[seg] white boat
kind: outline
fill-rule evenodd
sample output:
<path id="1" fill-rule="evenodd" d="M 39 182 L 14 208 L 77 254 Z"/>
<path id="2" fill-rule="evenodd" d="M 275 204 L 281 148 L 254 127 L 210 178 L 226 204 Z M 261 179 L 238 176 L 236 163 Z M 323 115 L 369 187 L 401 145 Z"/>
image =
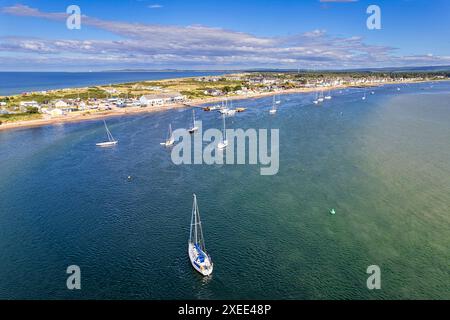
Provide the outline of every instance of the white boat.
<path id="1" fill-rule="evenodd" d="M 323 102 L 324 101 L 323 92 L 324 91 L 321 91 L 318 99 L 316 100 L 319 102 Z"/>
<path id="2" fill-rule="evenodd" d="M 206 250 L 203 234 L 199 211 L 197 201 L 196 195 L 194 193 L 193 198 L 193 204 L 191 220 L 190 229 L 190 236 L 188 244 L 188 254 L 192 265 L 198 272 L 204 276 L 209 276 L 213 271 L 213 264 L 211 258 L 208 254 Z"/>
<path id="3" fill-rule="evenodd" d="M 172 129 L 171 124 L 169 124 L 169 128 L 168 137 L 165 142 L 159 144 L 166 147 L 172 146 L 175 142 L 173 135 L 173 133 Z"/>
<path id="4" fill-rule="evenodd" d="M 313 102 L 314 104 L 318 104 L 319 103 L 318 98 L 318 92 L 316 91 L 315 97 L 315 101 L 314 99 Z"/>
<path id="5" fill-rule="evenodd" d="M 222 108 L 220 108 L 219 111 L 221 114 L 227 114 L 230 110 L 228 108 L 224 107 Z"/>
<path id="6" fill-rule="evenodd" d="M 225 116 L 224 114 L 222 115 L 223 121 L 223 138 L 221 142 L 219 142 L 218 147 L 219 150 L 223 150 L 224 149 L 228 146 L 228 142 L 226 134 Z"/>
<path id="7" fill-rule="evenodd" d="M 326 100 L 331 100 L 332 98 L 330 91 L 328 93 L 324 98 Z"/>
<path id="8" fill-rule="evenodd" d="M 194 133 L 200 129 L 196 126 L 195 115 L 195 110 L 191 111 L 193 112 L 193 124 L 192 126 L 189 130 L 188 129 L 189 133 L 193 134 Z"/>
<path id="9" fill-rule="evenodd" d="M 108 141 L 106 142 L 97 143 L 96 146 L 102 147 L 106 147 L 115 146 L 118 142 L 119 141 L 115 140 L 108 128 L 105 121 L 103 121 L 105 126 L 106 131 L 108 139 Z"/>
<path id="10" fill-rule="evenodd" d="M 364 97 L 363 95 L 362 100 L 366 100 L 366 92 L 364 92 Z"/>
<path id="11" fill-rule="evenodd" d="M 271 110 L 268 112 L 271 114 L 275 114 L 277 111 L 276 106 L 275 95 L 273 98 L 273 102 Z"/>
<path id="12" fill-rule="evenodd" d="M 222 114 L 226 114 L 228 113 L 230 109 L 228 107 L 228 101 L 226 98 L 225 102 L 223 101 L 222 100 L 222 104 L 219 110 L 220 113 Z"/>
<path id="13" fill-rule="evenodd" d="M 275 100 L 275 104 L 281 104 L 281 100 L 277 99 Z"/>
<path id="14" fill-rule="evenodd" d="M 232 109 L 232 101 L 230 101 L 230 107 L 228 107 L 228 99 L 227 101 L 226 99 L 225 104 L 223 104 L 219 111 L 222 115 L 223 114 L 227 116 L 234 116 L 236 114 L 236 110 Z"/>
<path id="15" fill-rule="evenodd" d="M 226 108 L 222 108 L 218 111 L 222 114 L 228 116 L 234 116 L 236 114 L 236 110 Z"/>
<path id="16" fill-rule="evenodd" d="M 232 101 L 230 101 L 230 107 L 225 114 L 227 116 L 234 116 L 236 114 L 236 110 L 231 108 L 233 107 L 233 105 Z"/>

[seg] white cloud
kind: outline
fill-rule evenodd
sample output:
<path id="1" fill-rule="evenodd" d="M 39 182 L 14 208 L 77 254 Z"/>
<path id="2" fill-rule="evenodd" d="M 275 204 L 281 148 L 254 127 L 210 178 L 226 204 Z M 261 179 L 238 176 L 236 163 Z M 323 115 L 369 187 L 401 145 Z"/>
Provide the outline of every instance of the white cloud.
<path id="1" fill-rule="evenodd" d="M 0 57 L 22 54 L 27 56 L 30 62 L 41 61 L 44 65 L 50 63 L 59 63 L 63 66 L 78 64 L 86 64 L 102 67 L 170 67 L 175 68 L 188 67 L 247 68 L 245 67 L 327 68 L 372 67 L 390 65 L 405 65 L 412 62 L 419 65 L 423 63 L 450 64 L 449 57 L 426 56 L 399 57 L 395 55 L 395 48 L 368 44 L 360 37 L 338 37 L 330 35 L 324 30 L 317 30 L 286 37 L 263 37 L 241 32 L 197 25 L 187 26 L 154 25 L 102 20 L 90 17 L 83 16 L 81 25 L 101 29 L 119 36 L 121 40 L 70 40 L 36 39 L 16 37 L 0 38 Z M 64 22 L 67 16 L 65 13 L 48 13 L 22 5 L 2 8 L 3 13 L 18 16 L 28 16 Z M 14 58 L 10 57 L 8 63 L 13 64 Z M 17 57 L 17 64 L 24 62 Z"/>

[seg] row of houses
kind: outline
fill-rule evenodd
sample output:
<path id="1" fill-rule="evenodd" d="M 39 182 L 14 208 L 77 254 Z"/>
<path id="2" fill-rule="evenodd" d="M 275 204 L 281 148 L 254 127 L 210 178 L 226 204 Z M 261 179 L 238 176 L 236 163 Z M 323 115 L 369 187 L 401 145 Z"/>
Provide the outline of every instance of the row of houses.
<path id="1" fill-rule="evenodd" d="M 166 104 L 181 103 L 185 101 L 186 101 L 186 96 L 185 96 L 180 93 L 160 93 L 162 94 L 143 95 L 139 100 L 142 107 L 162 106 Z"/>

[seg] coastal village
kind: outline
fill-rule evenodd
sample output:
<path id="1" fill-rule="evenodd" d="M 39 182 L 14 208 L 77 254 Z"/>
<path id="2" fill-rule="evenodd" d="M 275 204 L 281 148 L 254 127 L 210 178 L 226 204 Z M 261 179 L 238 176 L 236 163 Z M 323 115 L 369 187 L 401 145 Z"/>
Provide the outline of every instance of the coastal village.
<path id="1" fill-rule="evenodd" d="M 159 109 L 179 105 L 192 105 L 218 101 L 227 99 L 251 97 L 274 94 L 328 90 L 345 87 L 358 87 L 377 86 L 385 84 L 441 80 L 448 79 L 448 74 L 430 73 L 346 73 L 282 72 L 278 73 L 270 72 L 252 72 L 226 75 L 138 82 L 81 88 L 75 88 L 33 92 L 27 92 L 17 95 L 0 97 L 0 124 L 22 120 L 63 118 L 71 114 L 85 116 L 105 113 L 127 109 Z"/>

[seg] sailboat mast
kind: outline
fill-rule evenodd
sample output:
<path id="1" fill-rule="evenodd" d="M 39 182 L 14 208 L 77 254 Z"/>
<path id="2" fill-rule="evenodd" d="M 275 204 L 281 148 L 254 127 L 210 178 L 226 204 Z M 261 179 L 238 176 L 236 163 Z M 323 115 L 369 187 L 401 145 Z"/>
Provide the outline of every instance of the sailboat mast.
<path id="1" fill-rule="evenodd" d="M 190 228 L 190 237 L 189 241 L 192 242 L 193 242 L 192 236 L 193 236 L 194 217 L 195 213 L 196 201 L 196 196 L 194 193 L 193 198 L 194 196 L 194 201 L 192 209 L 191 221 Z"/>
<path id="2" fill-rule="evenodd" d="M 106 122 L 107 121 L 103 120 L 105 128 L 107 135 L 108 141 L 112 142 L 110 141 L 114 140 L 112 138 L 112 136 L 106 124 Z"/>
<path id="3" fill-rule="evenodd" d="M 224 131 L 223 133 L 224 137 L 224 141 L 227 140 L 226 129 L 225 119 L 225 115 L 223 113 L 222 119 L 223 117 L 223 131 Z"/>
<path id="4" fill-rule="evenodd" d="M 194 195 L 194 216 L 195 214 L 194 221 L 194 225 L 195 239 L 194 243 L 197 244 L 198 242 L 198 236 L 197 223 L 198 225 L 197 218 L 197 204 L 196 195 Z"/>
<path id="5" fill-rule="evenodd" d="M 172 137 L 172 133 L 173 135 L 172 131 L 172 127 L 170 123 L 169 125 L 169 132 L 168 139 L 169 141 Z"/>
<path id="6" fill-rule="evenodd" d="M 195 202 L 196 222 L 196 232 L 198 233 L 196 236 L 196 242 L 200 247 L 204 252 L 206 250 L 203 235 L 201 219 L 200 218 L 200 214 L 197 201 L 195 196 Z"/>

